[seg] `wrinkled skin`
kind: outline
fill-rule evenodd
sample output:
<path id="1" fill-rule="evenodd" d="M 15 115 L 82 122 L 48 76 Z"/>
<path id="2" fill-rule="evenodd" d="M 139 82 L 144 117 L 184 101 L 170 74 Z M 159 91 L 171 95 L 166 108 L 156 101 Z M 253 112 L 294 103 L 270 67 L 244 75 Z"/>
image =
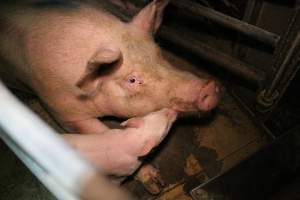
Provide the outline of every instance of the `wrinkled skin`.
<path id="1" fill-rule="evenodd" d="M 217 105 L 219 93 L 219 88 L 215 82 L 199 78 L 188 72 L 180 71 L 171 66 L 162 56 L 160 49 L 154 42 L 153 35 L 161 23 L 163 9 L 168 4 L 167 0 L 158 0 L 152 2 L 138 13 L 130 23 L 124 23 L 115 17 L 98 8 L 87 5 L 76 5 L 69 8 L 60 6 L 40 7 L 25 5 L 18 7 L 3 7 L 0 17 L 0 54 L 1 58 L 0 73 L 2 78 L 11 86 L 34 92 L 42 101 L 56 120 L 67 130 L 73 133 L 92 134 L 100 134 L 108 136 L 111 130 L 96 118 L 104 116 L 131 117 L 142 116 L 153 111 L 168 108 L 176 112 L 197 111 L 209 111 Z M 95 163 L 101 163 L 101 141 L 89 141 L 89 135 L 80 137 L 72 134 L 66 137 L 70 143 L 77 147 L 79 151 L 85 153 L 81 146 L 93 146 L 94 156 L 91 160 Z M 15 79 L 7 80 L 8 76 Z M 151 125 L 147 127 L 151 130 Z"/>

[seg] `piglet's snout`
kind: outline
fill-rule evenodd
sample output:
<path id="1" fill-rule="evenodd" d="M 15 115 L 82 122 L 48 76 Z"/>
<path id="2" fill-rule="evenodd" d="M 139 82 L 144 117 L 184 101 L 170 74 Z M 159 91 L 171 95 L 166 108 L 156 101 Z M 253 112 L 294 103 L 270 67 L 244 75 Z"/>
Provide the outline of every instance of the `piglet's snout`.
<path id="1" fill-rule="evenodd" d="M 197 100 L 197 104 L 198 108 L 202 111 L 208 111 L 212 109 L 218 104 L 220 93 L 220 88 L 218 84 L 214 81 L 210 81 L 204 86 L 200 92 L 200 93 Z"/>

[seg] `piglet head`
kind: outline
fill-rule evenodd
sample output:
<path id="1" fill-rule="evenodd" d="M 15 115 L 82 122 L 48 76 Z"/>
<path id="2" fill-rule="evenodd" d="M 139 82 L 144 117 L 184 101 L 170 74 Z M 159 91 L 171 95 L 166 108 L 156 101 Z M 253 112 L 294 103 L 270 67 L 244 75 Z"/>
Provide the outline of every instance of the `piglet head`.
<path id="1" fill-rule="evenodd" d="M 141 128 L 147 130 L 155 130 L 155 132 L 159 133 L 159 135 L 165 136 L 169 130 L 170 130 L 171 126 L 176 119 L 177 115 L 176 111 L 175 111 L 171 109 L 164 108 L 164 109 L 154 112 L 152 112 L 143 117 L 130 118 L 121 124 L 123 127 L 132 128 Z"/>
<path id="2" fill-rule="evenodd" d="M 141 143 L 143 147 L 137 151 L 139 156 L 143 156 L 147 154 L 163 140 L 168 133 L 174 121 L 176 120 L 177 114 L 174 110 L 165 108 L 156 112 L 152 112 L 143 117 L 137 117 L 131 118 L 121 124 L 124 127 L 133 135 L 135 136 L 134 143 Z"/>

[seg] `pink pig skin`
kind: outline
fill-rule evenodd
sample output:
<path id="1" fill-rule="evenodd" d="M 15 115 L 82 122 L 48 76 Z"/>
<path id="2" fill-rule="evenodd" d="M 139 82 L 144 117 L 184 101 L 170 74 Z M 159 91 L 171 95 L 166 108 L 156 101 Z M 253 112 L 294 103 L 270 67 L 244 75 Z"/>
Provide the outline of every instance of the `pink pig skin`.
<path id="1" fill-rule="evenodd" d="M 159 47 L 155 44 L 152 35 L 158 28 L 161 22 L 163 9 L 167 4 L 167 0 L 155 0 L 139 12 L 130 23 L 124 23 L 115 17 L 100 9 L 83 3 L 74 8 L 56 8 L 55 6 L 43 8 L 23 5 L 2 7 L 0 17 L 0 59 L 5 62 L 0 63 L 0 73 L 4 79 L 11 77 L 10 83 L 20 88 L 30 90 L 38 95 L 58 122 L 69 131 L 84 133 L 100 133 L 108 129 L 96 118 L 103 116 L 111 116 L 128 117 L 141 116 L 164 107 L 171 108 L 179 112 L 192 111 L 208 111 L 214 108 L 218 102 L 219 90 L 216 82 L 199 78 L 188 72 L 175 69 L 162 57 Z"/>
<path id="2" fill-rule="evenodd" d="M 144 8 L 128 23 L 124 23 L 101 8 L 80 2 L 74 6 L 50 5 L 38 6 L 32 0 L 19 3 L 0 3 L 0 77 L 10 86 L 36 94 L 59 124 L 71 133 L 81 133 L 85 135 L 70 134 L 63 136 L 97 166 L 106 172 L 118 175 L 127 175 L 133 172 L 140 164 L 137 157 L 147 153 L 152 148 L 159 143 L 165 133 L 161 129 L 155 136 L 156 125 L 146 118 L 134 119 L 127 122 L 128 127 L 123 130 L 110 129 L 97 119 L 102 116 L 133 117 L 142 116 L 166 107 L 176 112 L 199 111 L 210 111 L 217 105 L 219 97 L 219 87 L 215 81 L 202 79 L 188 72 L 176 69 L 164 59 L 159 48 L 154 42 L 153 35 L 161 24 L 163 11 L 169 0 L 154 0 Z"/>
<path id="3" fill-rule="evenodd" d="M 141 161 L 138 158 L 146 155 L 164 139 L 176 117 L 176 112 L 170 109 L 162 109 L 162 110 L 151 113 L 143 117 L 132 118 L 122 123 L 125 129 L 112 129 L 103 134 L 78 135 L 66 134 L 64 136 L 67 141 L 68 141 L 84 155 L 85 155 L 87 159 L 92 160 L 95 165 L 100 167 L 106 174 L 121 176 L 126 176 L 131 174 L 141 165 Z"/>

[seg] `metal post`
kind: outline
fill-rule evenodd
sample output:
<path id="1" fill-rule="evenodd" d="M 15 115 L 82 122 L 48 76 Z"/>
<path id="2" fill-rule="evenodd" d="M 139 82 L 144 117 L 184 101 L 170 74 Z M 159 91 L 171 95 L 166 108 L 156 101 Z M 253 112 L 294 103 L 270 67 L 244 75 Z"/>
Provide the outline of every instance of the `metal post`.
<path id="1" fill-rule="evenodd" d="M 278 71 L 275 76 L 271 84 L 266 90 L 265 96 L 267 97 L 271 97 L 273 93 L 274 93 L 277 88 L 280 81 L 286 70 L 296 48 L 297 47 L 300 45 L 300 32 L 299 32 L 296 37 L 292 43 L 292 44 L 283 62 L 278 70 Z"/>
<path id="2" fill-rule="evenodd" d="M 284 59 L 274 77 L 271 82 L 272 83 L 265 88 L 265 89 L 260 92 L 257 98 L 257 104 L 258 102 L 260 106 L 264 106 L 262 108 L 258 107 L 259 111 L 264 112 L 269 111 L 269 110 L 280 97 L 283 93 L 287 86 L 284 87 L 280 86 L 282 83 L 283 78 L 288 74 L 291 67 L 291 61 L 295 55 L 296 49 L 299 48 L 300 44 L 300 33 L 299 31 L 292 43 Z M 295 74 L 298 70 L 299 66 L 295 66 L 292 70 Z M 290 75 L 290 80 L 293 76 Z"/>

